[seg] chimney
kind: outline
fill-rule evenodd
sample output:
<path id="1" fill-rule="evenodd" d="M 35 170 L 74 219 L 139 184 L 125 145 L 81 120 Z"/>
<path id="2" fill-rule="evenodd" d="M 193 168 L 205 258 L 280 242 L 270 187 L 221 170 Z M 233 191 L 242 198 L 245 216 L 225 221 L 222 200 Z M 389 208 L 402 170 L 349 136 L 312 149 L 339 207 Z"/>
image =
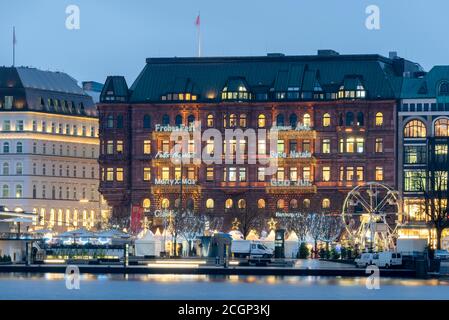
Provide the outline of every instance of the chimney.
<path id="1" fill-rule="evenodd" d="M 389 58 L 393 60 L 394 59 L 398 58 L 398 55 L 396 51 L 390 51 L 389 54 Z"/>

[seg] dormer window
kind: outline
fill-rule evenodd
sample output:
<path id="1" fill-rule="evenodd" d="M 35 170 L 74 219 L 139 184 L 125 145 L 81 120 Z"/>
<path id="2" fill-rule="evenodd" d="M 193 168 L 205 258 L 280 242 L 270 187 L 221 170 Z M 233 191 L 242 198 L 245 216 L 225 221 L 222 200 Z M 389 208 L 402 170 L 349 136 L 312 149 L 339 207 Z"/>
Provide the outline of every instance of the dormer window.
<path id="1" fill-rule="evenodd" d="M 299 91 L 299 87 L 289 87 L 288 90 L 287 95 L 287 99 L 299 99 L 300 95 Z"/>
<path id="2" fill-rule="evenodd" d="M 161 100 L 164 101 L 197 101 L 198 97 L 197 95 L 190 93 L 168 93 L 168 94 L 161 96 Z"/>
<path id="3" fill-rule="evenodd" d="M 222 100 L 249 100 L 253 97 L 252 96 L 247 87 L 243 79 L 235 78 L 237 79 L 232 79 L 228 81 L 228 83 L 223 89 L 221 95 Z"/>
<path id="4" fill-rule="evenodd" d="M 439 96 L 449 96 L 449 82 L 445 81 L 444 81 L 440 83 L 439 90 L 438 92 Z"/>
<path id="5" fill-rule="evenodd" d="M 366 93 L 365 89 L 363 85 L 359 84 L 357 87 L 356 93 L 356 97 L 359 98 L 364 98 L 366 97 Z"/>

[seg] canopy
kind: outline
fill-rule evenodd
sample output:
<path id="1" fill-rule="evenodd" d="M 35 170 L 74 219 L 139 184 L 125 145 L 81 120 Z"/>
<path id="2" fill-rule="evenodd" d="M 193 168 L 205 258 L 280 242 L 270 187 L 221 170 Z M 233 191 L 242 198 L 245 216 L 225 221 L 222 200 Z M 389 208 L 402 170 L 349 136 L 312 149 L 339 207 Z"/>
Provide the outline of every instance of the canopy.
<path id="1" fill-rule="evenodd" d="M 274 241 L 275 239 L 275 231 L 273 230 L 271 230 L 269 234 L 264 240 L 269 241 Z"/>
<path id="2" fill-rule="evenodd" d="M 0 220 L 0 222 L 17 223 L 31 223 L 34 221 L 30 218 L 17 217 L 15 218 L 11 218 L 3 220 Z"/>
<path id="3" fill-rule="evenodd" d="M 137 242 L 140 241 L 155 241 L 156 239 L 154 234 L 149 230 L 145 231 L 147 232 L 141 232 L 143 233 L 139 234 L 139 239 L 135 241 Z"/>
<path id="4" fill-rule="evenodd" d="M 253 229 L 252 231 L 250 231 L 249 235 L 248 235 L 246 240 L 250 240 L 252 241 L 259 240 L 259 238 L 257 234 Z"/>
<path id="5" fill-rule="evenodd" d="M 107 230 L 97 233 L 96 236 L 102 238 L 128 238 L 131 236 L 121 231 L 114 229 L 109 229 L 111 230 Z"/>
<path id="6" fill-rule="evenodd" d="M 69 231 L 59 235 L 58 237 L 61 238 L 93 238 L 97 237 L 95 234 L 85 229 L 79 229 L 77 230 Z"/>
<path id="7" fill-rule="evenodd" d="M 291 241 L 298 242 L 299 240 L 299 239 L 296 233 L 294 232 L 296 231 L 291 231 L 291 234 L 290 232 L 289 236 L 286 241 Z"/>

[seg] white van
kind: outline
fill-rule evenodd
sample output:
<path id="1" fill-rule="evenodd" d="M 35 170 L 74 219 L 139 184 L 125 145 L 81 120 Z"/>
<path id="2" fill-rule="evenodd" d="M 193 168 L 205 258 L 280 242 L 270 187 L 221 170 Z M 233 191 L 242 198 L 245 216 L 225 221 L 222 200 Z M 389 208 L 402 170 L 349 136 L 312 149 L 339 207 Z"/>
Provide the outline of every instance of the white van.
<path id="1" fill-rule="evenodd" d="M 273 250 L 268 248 L 263 244 L 257 242 L 244 240 L 233 240 L 231 246 L 231 252 L 235 258 L 241 258 L 248 259 L 248 261 L 263 261 L 270 262 L 273 255 Z"/>
<path id="2" fill-rule="evenodd" d="M 373 264 L 380 268 L 388 268 L 396 266 L 401 266 L 402 264 L 402 257 L 401 253 L 391 252 L 380 252 L 373 255 Z"/>
<path id="3" fill-rule="evenodd" d="M 366 267 L 373 264 L 373 258 L 374 254 L 372 253 L 362 253 L 360 257 L 356 259 L 355 260 L 356 267 Z"/>

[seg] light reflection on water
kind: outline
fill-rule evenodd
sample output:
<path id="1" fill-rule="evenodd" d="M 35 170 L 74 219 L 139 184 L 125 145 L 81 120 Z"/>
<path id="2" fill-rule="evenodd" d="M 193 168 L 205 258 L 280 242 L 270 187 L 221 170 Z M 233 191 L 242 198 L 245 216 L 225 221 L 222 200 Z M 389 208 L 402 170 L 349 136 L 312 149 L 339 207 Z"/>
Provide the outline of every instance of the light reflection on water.
<path id="1" fill-rule="evenodd" d="M 141 275 L 131 274 L 125 276 L 121 274 L 101 274 L 97 275 L 91 274 L 82 274 L 80 277 L 82 282 L 109 281 L 145 282 L 158 283 L 200 283 L 205 282 L 216 283 L 225 282 L 233 284 L 254 284 L 275 285 L 282 284 L 302 286 L 365 286 L 366 282 L 366 278 L 360 277 L 333 277 L 311 276 L 258 276 L 218 275 L 182 275 L 168 274 L 158 275 L 154 274 L 148 275 Z M 405 286 L 409 287 L 414 286 L 449 286 L 449 278 L 437 279 L 413 279 L 391 278 L 380 277 L 381 284 L 387 286 Z M 0 281 L 5 280 L 30 281 L 61 281 L 65 279 L 65 274 L 48 273 L 44 274 L 16 273 L 4 274 L 0 273 Z"/>

